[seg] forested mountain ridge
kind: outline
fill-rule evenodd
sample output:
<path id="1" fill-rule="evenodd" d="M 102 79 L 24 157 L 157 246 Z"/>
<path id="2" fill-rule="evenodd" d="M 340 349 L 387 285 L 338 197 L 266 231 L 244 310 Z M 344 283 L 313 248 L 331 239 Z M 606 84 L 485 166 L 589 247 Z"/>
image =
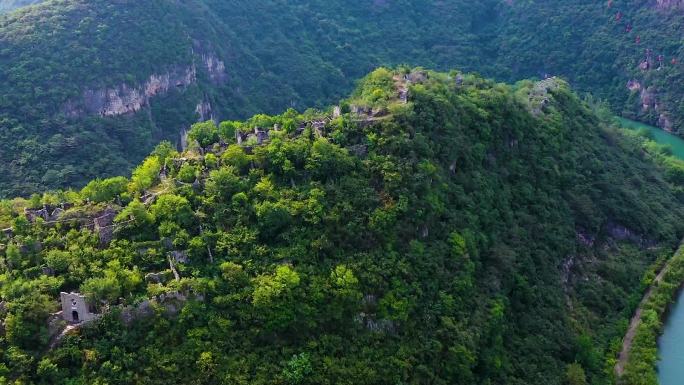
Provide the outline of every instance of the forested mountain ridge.
<path id="1" fill-rule="evenodd" d="M 324 105 L 348 93 L 357 79 L 379 64 L 408 62 L 447 68 L 457 56 L 462 69 L 476 69 L 479 48 L 472 43 L 474 23 L 487 14 L 487 2 L 377 2 L 279 1 L 226 1 L 194 0 L 183 2 L 153 1 L 57 0 L 14 12 L 0 20 L 0 80 L 4 86 L 0 95 L 0 129 L 6 170 L 0 177 L 0 188 L 8 196 L 41 190 L 43 186 L 60 187 L 83 185 L 90 178 L 103 175 L 119 175 L 128 172 L 161 138 L 178 142 L 181 131 L 199 119 L 213 116 L 227 118 L 246 117 L 263 111 L 274 113 L 291 106 L 301 108 Z M 446 28 L 453 34 L 444 38 Z"/>
<path id="2" fill-rule="evenodd" d="M 168 143 L 160 145 L 128 178 L 96 179 L 82 189 L 2 202 L 1 207 L 0 312 L 2 319 L 0 378 L 14 384 L 168 383 L 169 377 L 178 383 L 394 384 L 399 383 L 470 384 L 564 384 L 567 379 L 585 378 L 593 384 L 609 384 L 613 360 L 628 318 L 640 295 L 639 281 L 657 257 L 668 256 L 684 232 L 681 192 L 669 185 L 678 175 L 663 174 L 639 146 L 609 127 L 558 78 L 507 86 L 462 73 L 380 68 L 365 78 L 350 98 L 325 111 L 287 112 L 279 116 L 257 115 L 245 122 L 199 123 L 189 131 L 190 150 L 179 155 Z M 102 318 L 58 337 L 60 322 L 50 318 L 60 291 L 81 291 L 95 304 Z"/>
<path id="3" fill-rule="evenodd" d="M 496 54 L 491 60 L 499 67 L 487 71 L 492 75 L 512 79 L 521 76 L 543 76 L 547 74 L 560 74 L 570 79 L 575 89 L 609 99 L 614 110 L 625 116 L 657 125 L 667 130 L 677 132 L 683 126 L 684 106 L 680 86 L 684 80 L 684 58 L 680 42 L 684 28 L 681 3 L 677 1 L 559 1 L 511 2 L 511 6 L 500 6 L 500 27 L 495 44 Z"/>
<path id="4" fill-rule="evenodd" d="M 684 29 L 679 2 L 631 0 L 599 2 L 581 0 L 514 2 L 491 0 L 472 2 L 460 0 L 414 2 L 405 0 L 339 2 L 311 0 L 282 1 L 192 0 L 183 2 L 153 1 L 56 0 L 16 11 L 0 19 L 0 128 L 3 171 L 0 175 L 0 194 L 11 196 L 39 191 L 46 187 L 81 186 L 93 177 L 125 174 L 163 138 L 178 144 L 184 129 L 197 120 L 244 118 L 259 112 L 275 113 L 291 106 L 300 109 L 326 105 L 349 92 L 358 78 L 378 65 L 409 64 L 474 71 L 509 82 L 524 78 L 557 75 L 568 79 L 578 92 L 590 92 L 610 101 L 613 111 L 675 131 L 680 129 L 684 112 L 679 84 L 684 81 L 684 61 L 679 42 Z"/>

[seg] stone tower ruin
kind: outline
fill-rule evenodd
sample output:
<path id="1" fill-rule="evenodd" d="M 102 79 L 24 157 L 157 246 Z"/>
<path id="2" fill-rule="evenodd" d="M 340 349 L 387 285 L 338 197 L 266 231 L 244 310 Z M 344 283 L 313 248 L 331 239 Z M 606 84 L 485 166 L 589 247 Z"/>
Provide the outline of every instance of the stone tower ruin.
<path id="1" fill-rule="evenodd" d="M 62 309 L 62 315 L 65 320 L 70 323 L 77 324 L 83 322 L 87 322 L 96 318 L 98 316 L 91 311 L 92 308 L 89 304 L 85 296 L 78 293 L 70 292 L 72 293 L 61 292 L 60 294 Z"/>

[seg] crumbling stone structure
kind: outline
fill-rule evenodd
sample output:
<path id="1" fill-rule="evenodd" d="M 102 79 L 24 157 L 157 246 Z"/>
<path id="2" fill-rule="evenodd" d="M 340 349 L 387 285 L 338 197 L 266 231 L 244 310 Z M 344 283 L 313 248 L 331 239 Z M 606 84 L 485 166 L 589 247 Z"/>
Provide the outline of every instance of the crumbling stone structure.
<path id="1" fill-rule="evenodd" d="M 90 321 L 98 317 L 92 310 L 92 306 L 88 302 L 85 296 L 78 293 L 70 292 L 72 293 L 61 292 L 60 296 L 62 308 L 62 316 L 68 323 L 76 324 Z"/>

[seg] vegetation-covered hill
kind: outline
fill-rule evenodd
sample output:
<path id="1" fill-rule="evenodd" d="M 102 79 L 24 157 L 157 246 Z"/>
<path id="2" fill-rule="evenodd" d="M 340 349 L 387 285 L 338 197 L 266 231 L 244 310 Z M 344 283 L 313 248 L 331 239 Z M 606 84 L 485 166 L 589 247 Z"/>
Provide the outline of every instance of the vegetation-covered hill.
<path id="1" fill-rule="evenodd" d="M 408 64 L 482 72 L 488 76 L 507 81 L 550 75 L 564 76 L 581 92 L 589 91 L 611 102 L 612 108 L 624 115 L 679 131 L 684 114 L 680 87 L 684 66 L 680 43 L 684 27 L 678 2 L 631 0 L 602 2 L 545 0 L 541 1 L 385 0 L 333 1 L 326 0 L 264 1 L 227 0 L 152 1 L 54 0 L 38 6 L 21 9 L 0 19 L 0 152 L 3 165 L 0 175 L 0 196 L 26 195 L 46 188 L 81 186 L 93 177 L 126 174 L 163 138 L 178 143 L 184 129 L 197 120 L 245 118 L 259 112 L 275 113 L 289 107 L 323 107 L 351 91 L 355 80 L 379 65 Z"/>
<path id="2" fill-rule="evenodd" d="M 172 378 L 176 384 L 305 384 L 568 384 L 607 384 L 626 321 L 639 298 L 640 279 L 658 256 L 668 256 L 684 231 L 681 194 L 669 185 L 681 174 L 662 173 L 635 142 L 608 127 L 557 78 L 508 86 L 472 75 L 378 69 L 362 81 L 354 94 L 337 108 L 300 114 L 291 109 L 279 116 L 258 115 L 244 122 L 200 123 L 190 131 L 190 150 L 179 155 L 168 143 L 160 145 L 130 177 L 91 181 L 81 192 L 64 192 L 2 202 L 0 220 L 4 226 L 0 281 L 2 323 L 0 384 L 166 384 Z M 61 291 L 82 291 L 102 315 L 100 319 L 59 336 L 60 321 L 48 321 Z"/>
<path id="3" fill-rule="evenodd" d="M 81 185 L 96 176 L 125 174 L 163 138 L 178 142 L 179 132 L 202 117 L 243 118 L 263 111 L 274 113 L 291 106 L 302 108 L 325 105 L 348 93 L 357 79 L 380 64 L 409 62 L 444 67 L 457 64 L 466 69 L 477 68 L 481 50 L 473 42 L 473 31 L 487 15 L 487 2 L 448 1 L 402 2 L 259 1 L 230 0 L 150 1 L 58 0 L 17 11 L 0 20 L 0 124 L 3 171 L 0 175 L 0 193 L 9 196 L 42 190 L 43 186 L 60 187 Z"/>
<path id="4" fill-rule="evenodd" d="M 684 28 L 684 5 L 681 1 L 663 0 L 555 1 L 540 1 L 514 1 L 500 7 L 499 29 L 494 47 L 496 53 L 491 62 L 497 66 L 487 72 L 493 75 L 516 79 L 547 74 L 560 75 L 569 78 L 575 88 L 609 100 L 614 110 L 625 116 L 644 121 L 678 133 L 684 126 L 684 103 L 680 86 L 684 80 L 684 52 L 681 44 Z"/>

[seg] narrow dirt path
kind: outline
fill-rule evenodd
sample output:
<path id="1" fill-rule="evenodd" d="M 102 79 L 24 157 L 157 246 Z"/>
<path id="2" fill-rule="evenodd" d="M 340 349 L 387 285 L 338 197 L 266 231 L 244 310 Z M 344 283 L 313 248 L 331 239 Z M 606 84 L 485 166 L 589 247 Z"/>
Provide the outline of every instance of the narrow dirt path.
<path id="1" fill-rule="evenodd" d="M 629 358 L 629 355 L 636 332 L 641 320 L 642 311 L 645 304 L 650 298 L 652 294 L 654 285 L 655 285 L 661 282 L 669 266 L 667 263 L 661 270 L 655 278 L 651 286 L 646 292 L 630 322 L 628 329 L 623 340 L 623 345 L 618 357 L 618 360 L 615 366 L 615 372 L 619 378 L 624 373 L 624 369 Z"/>

